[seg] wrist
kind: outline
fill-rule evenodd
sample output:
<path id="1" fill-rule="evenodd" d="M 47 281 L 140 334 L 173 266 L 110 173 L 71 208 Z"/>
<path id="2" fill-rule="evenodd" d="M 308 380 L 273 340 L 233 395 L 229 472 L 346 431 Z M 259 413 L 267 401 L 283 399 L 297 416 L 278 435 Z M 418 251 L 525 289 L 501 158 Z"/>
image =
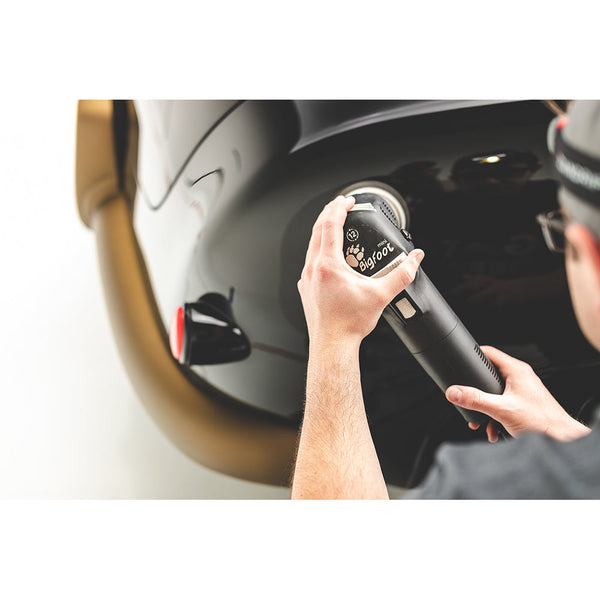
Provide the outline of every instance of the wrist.
<path id="1" fill-rule="evenodd" d="M 342 356 L 346 357 L 356 355 L 357 358 L 362 340 L 361 336 L 347 334 L 343 335 L 335 334 L 322 334 L 309 337 L 309 358 L 317 356 L 321 357 L 326 356 L 331 357 Z"/>
<path id="2" fill-rule="evenodd" d="M 557 424 L 548 428 L 547 434 L 554 439 L 558 441 L 564 441 L 562 442 L 572 441 L 588 434 L 591 430 L 583 424 L 569 416 Z"/>
<path id="3" fill-rule="evenodd" d="M 310 343 L 307 376 L 307 384 L 306 401 L 307 407 L 320 405 L 323 399 L 329 411 L 341 403 L 346 404 L 358 399 L 362 405 L 362 393 L 360 387 L 360 366 L 359 355 L 360 339 L 337 337 L 335 338 L 321 338 L 313 339 Z"/>

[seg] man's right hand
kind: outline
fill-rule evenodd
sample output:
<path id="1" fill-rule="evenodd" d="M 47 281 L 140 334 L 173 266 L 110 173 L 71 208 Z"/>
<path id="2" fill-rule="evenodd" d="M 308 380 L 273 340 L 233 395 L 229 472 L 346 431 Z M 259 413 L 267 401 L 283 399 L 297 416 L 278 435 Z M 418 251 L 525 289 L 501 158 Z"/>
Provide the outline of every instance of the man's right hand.
<path id="1" fill-rule="evenodd" d="M 424 254 L 423 250 L 415 249 L 394 270 L 379 278 L 371 278 L 355 272 L 345 261 L 343 251 L 343 228 L 348 212 L 354 203 L 354 197 L 339 196 L 325 207 L 315 222 L 309 243 L 305 263 L 298 286 L 306 320 L 311 347 L 338 345 L 353 345 L 358 348 L 363 339 L 374 329 L 385 307 L 402 291 L 413 282 Z"/>
<path id="2" fill-rule="evenodd" d="M 450 386 L 446 391 L 446 396 L 449 401 L 463 408 L 482 412 L 503 425 L 507 432 L 515 438 L 527 432 L 539 432 L 561 441 L 569 441 L 590 433 L 589 428 L 572 418 L 553 397 L 543 384 L 530 365 L 514 358 L 495 348 L 488 346 L 481 346 L 484 353 L 496 365 L 506 382 L 505 392 L 501 395 L 489 394 L 474 388 L 457 385 Z M 487 427 L 488 439 L 493 442 L 498 441 L 497 433 L 491 421 Z M 473 429 L 478 429 L 476 424 L 468 424 Z"/>

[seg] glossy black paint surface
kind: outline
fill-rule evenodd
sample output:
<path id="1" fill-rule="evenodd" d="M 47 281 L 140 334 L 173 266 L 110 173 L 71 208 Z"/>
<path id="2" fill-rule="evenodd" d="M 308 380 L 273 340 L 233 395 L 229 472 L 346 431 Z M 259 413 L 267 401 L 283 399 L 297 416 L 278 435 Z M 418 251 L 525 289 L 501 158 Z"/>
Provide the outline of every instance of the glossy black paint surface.
<path id="1" fill-rule="evenodd" d="M 358 180 L 378 180 L 396 187 L 408 203 L 414 243 L 425 250 L 424 269 L 480 345 L 492 344 L 532 364 L 556 396 L 573 413 L 593 403 L 596 355 L 579 332 L 570 305 L 562 258 L 548 253 L 535 218 L 536 213 L 556 207 L 556 187 L 545 146 L 546 128 L 553 115 L 538 102 L 504 103 L 409 115 L 387 104 L 384 113 L 368 102 L 351 106 L 352 119 L 336 118 L 336 102 L 326 103 L 326 116 L 315 113 L 307 127 L 307 108 L 286 101 L 268 102 L 253 101 L 241 104 L 222 121 L 188 159 L 166 202 L 194 206 L 205 219 L 195 243 L 182 301 L 191 302 L 209 291 L 227 295 L 233 287 L 235 318 L 251 342 L 251 355 L 241 362 L 198 368 L 198 373 L 233 397 L 301 422 L 308 339 L 297 287 L 312 226 L 322 207 L 347 185 Z M 416 485 L 429 465 L 436 447 L 444 440 L 483 439 L 483 432 L 472 432 L 383 320 L 361 346 L 361 369 L 365 402 L 375 443 L 388 482 L 406 486 Z M 511 169 L 453 173 L 453 166 L 460 158 L 511 153 L 518 150 L 533 152 L 541 167 L 525 170 L 513 161 Z M 345 132 L 343 122 L 353 123 Z M 166 325 L 172 315 L 163 314 Z"/>

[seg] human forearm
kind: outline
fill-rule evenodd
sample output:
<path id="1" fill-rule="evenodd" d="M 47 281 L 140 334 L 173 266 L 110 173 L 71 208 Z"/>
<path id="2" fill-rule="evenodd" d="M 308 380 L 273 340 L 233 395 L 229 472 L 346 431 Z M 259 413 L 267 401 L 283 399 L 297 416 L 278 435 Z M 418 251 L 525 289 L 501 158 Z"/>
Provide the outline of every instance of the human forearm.
<path id="1" fill-rule="evenodd" d="M 307 376 L 306 403 L 292 489 L 292 499 L 308 498 L 323 499 L 343 498 L 354 499 L 383 499 L 389 497 L 368 426 L 361 389 L 359 363 L 359 340 L 320 340 L 311 343 Z"/>
<path id="2" fill-rule="evenodd" d="M 413 281 L 423 255 L 422 251 L 412 251 L 401 264 L 383 277 L 371 278 L 356 273 L 345 261 L 343 251 L 343 223 L 355 199 L 340 196 L 326 206 L 313 226 L 305 263 L 298 286 L 306 319 L 310 342 L 305 411 L 292 489 L 292 498 L 388 498 L 387 492 L 367 422 L 360 381 L 359 354 L 360 343 L 375 327 L 385 306 Z"/>

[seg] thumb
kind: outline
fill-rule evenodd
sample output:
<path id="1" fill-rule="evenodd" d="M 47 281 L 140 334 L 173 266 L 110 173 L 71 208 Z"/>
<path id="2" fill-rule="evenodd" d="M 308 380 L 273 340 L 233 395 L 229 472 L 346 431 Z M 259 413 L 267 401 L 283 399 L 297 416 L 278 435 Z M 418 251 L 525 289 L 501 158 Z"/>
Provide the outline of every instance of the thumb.
<path id="1" fill-rule="evenodd" d="M 424 251 L 420 249 L 415 249 L 395 268 L 389 273 L 380 279 L 380 284 L 386 295 L 392 299 L 401 292 L 414 281 L 417 272 L 424 255 Z"/>
<path id="2" fill-rule="evenodd" d="M 446 398 L 452 403 L 463 408 L 484 413 L 496 420 L 500 421 L 500 417 L 502 412 L 501 396 L 484 392 L 476 388 L 464 386 L 452 385 L 446 391 Z"/>

